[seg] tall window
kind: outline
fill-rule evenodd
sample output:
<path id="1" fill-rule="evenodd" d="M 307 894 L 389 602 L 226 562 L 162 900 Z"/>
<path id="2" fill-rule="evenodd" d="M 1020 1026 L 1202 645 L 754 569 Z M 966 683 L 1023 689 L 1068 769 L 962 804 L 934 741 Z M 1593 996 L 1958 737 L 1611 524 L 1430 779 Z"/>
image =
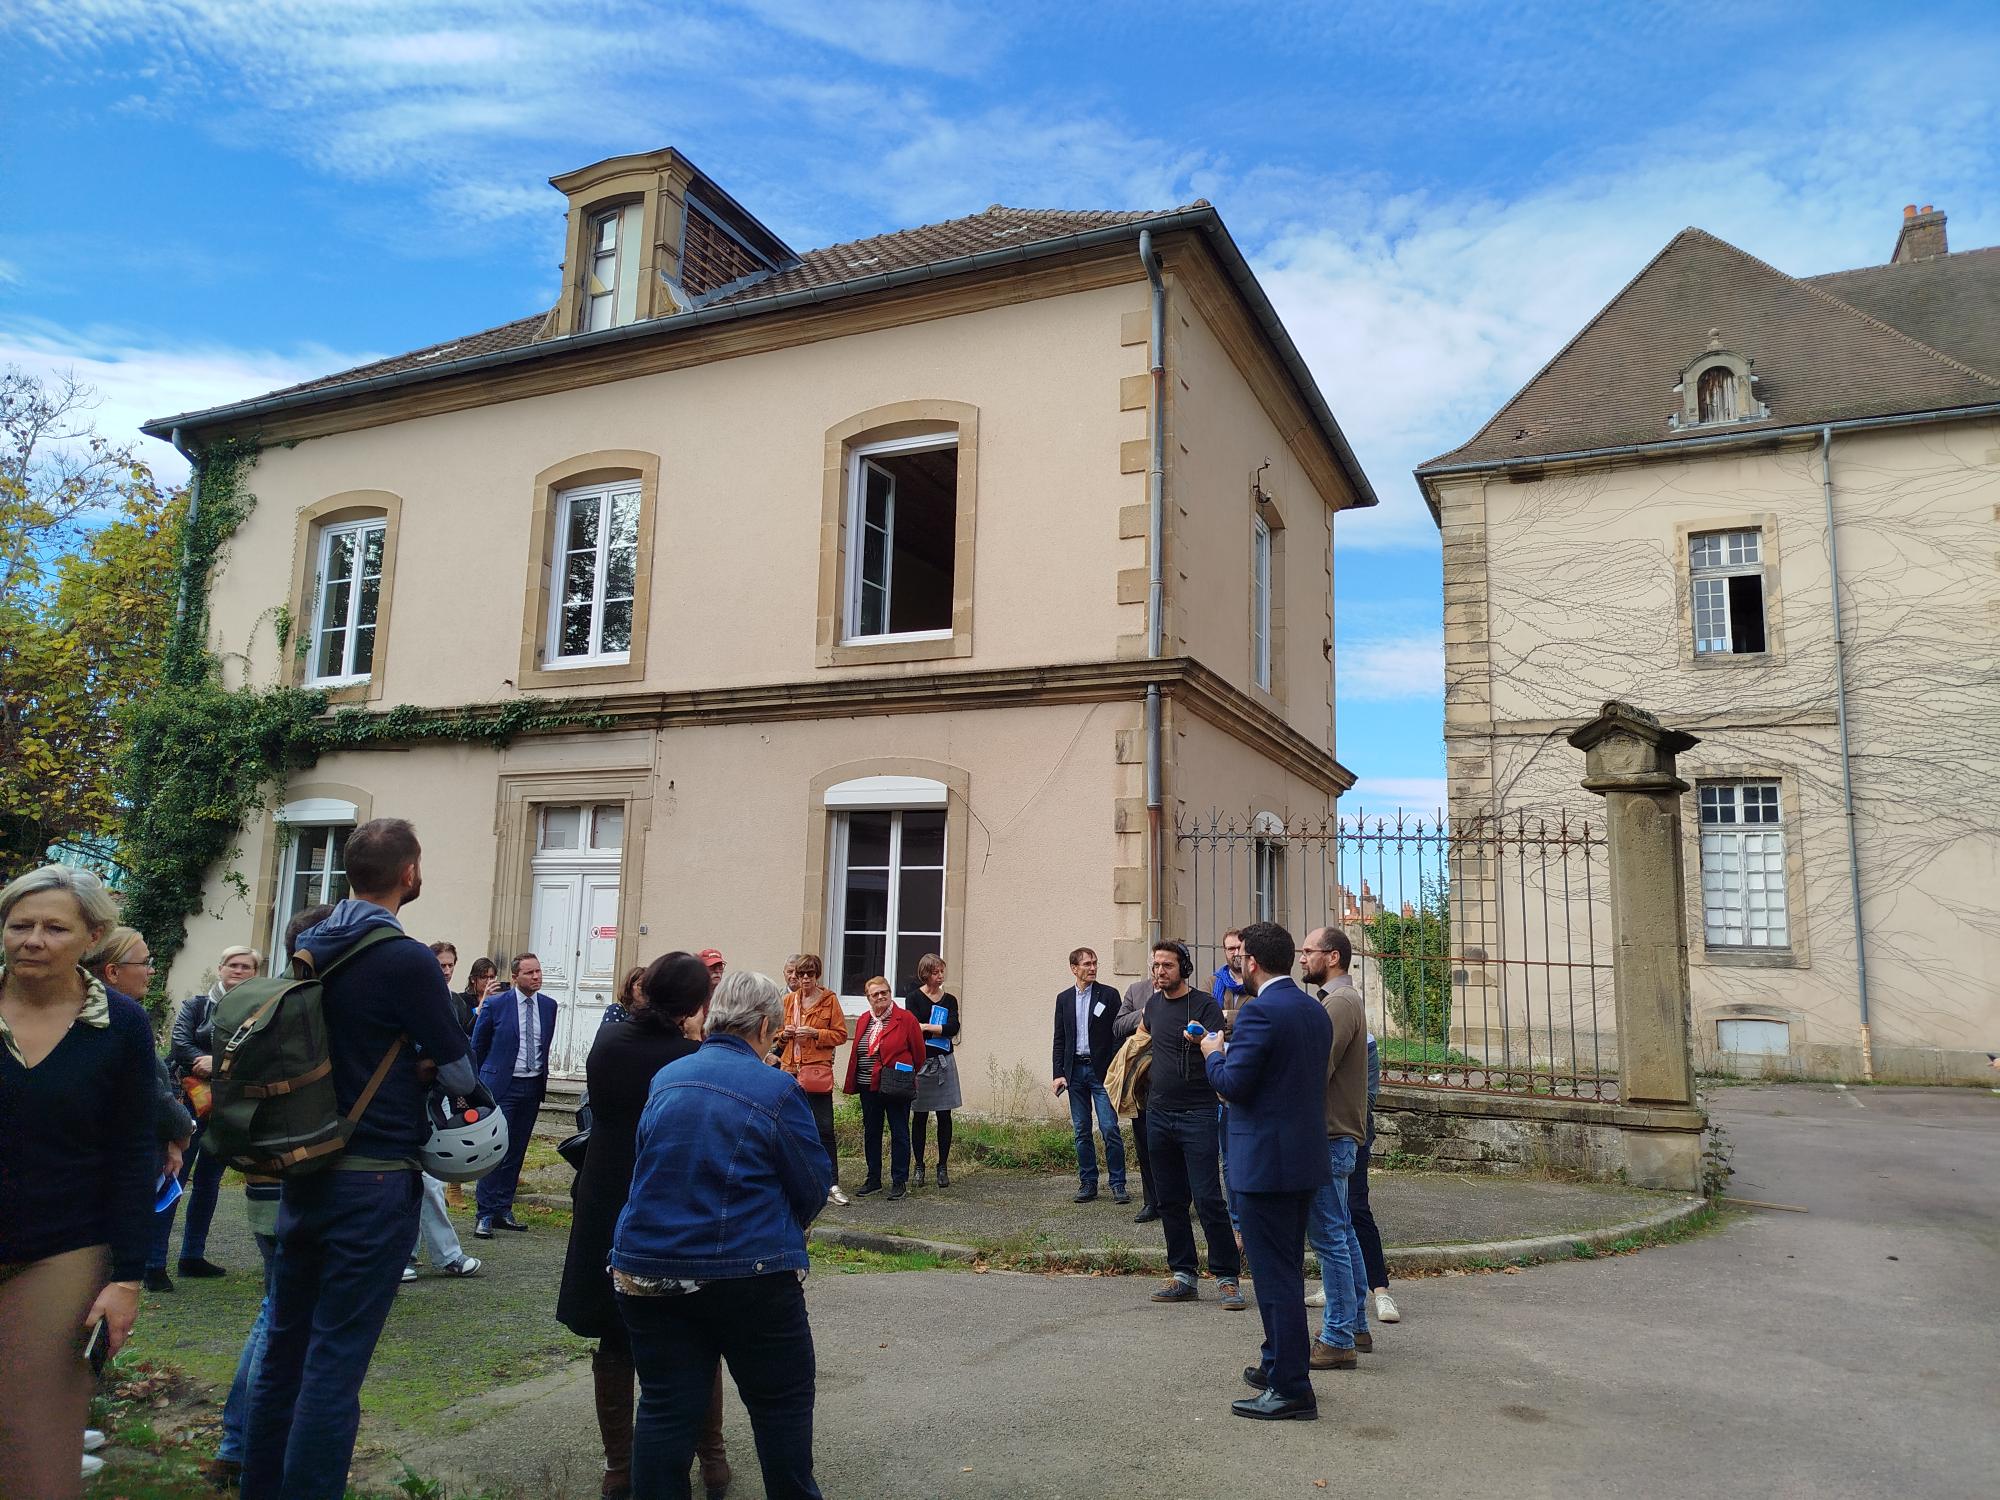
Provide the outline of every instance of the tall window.
<path id="1" fill-rule="evenodd" d="M 1268 691 L 1271 685 L 1272 583 L 1272 533 L 1268 523 L 1261 515 L 1253 518 L 1252 627 L 1252 656 L 1253 678 L 1258 686 Z"/>
<path id="2" fill-rule="evenodd" d="M 1285 887 L 1286 861 L 1286 826 L 1276 815 L 1266 812 L 1257 815 L 1253 822 L 1252 865 L 1252 899 L 1254 920 L 1281 922 L 1286 921 Z"/>
<path id="3" fill-rule="evenodd" d="M 951 635 L 957 522 L 958 450 L 955 436 L 930 435 L 871 444 L 853 450 L 848 486 L 847 557 L 844 640 L 849 642 L 887 637 L 942 638 Z"/>
<path id="4" fill-rule="evenodd" d="M 1711 948 L 1785 948 L 1789 946 L 1784 834 L 1780 819 L 1779 783 L 1772 781 L 1703 783 L 1699 786 L 1701 882 L 1706 943 Z"/>
<path id="5" fill-rule="evenodd" d="M 639 480 L 625 480 L 562 494 L 557 518 L 559 549 L 555 562 L 557 590 L 549 624 L 546 660 L 550 666 L 583 666 L 626 662 L 631 645 L 641 497 Z"/>
<path id="6" fill-rule="evenodd" d="M 1760 654 L 1767 650 L 1764 575 L 1759 530 L 1698 534 L 1689 538 L 1690 583 L 1696 653 L 1703 655 Z"/>
<path id="7" fill-rule="evenodd" d="M 584 297 L 585 305 L 584 329 L 595 331 L 627 324 L 637 317 L 638 268 L 644 206 L 633 203 L 593 216 L 586 224 Z"/>
<path id="8" fill-rule="evenodd" d="M 386 533 L 386 520 L 378 517 L 325 527 L 320 533 L 313 612 L 309 681 L 315 685 L 332 685 L 367 680 L 372 667 Z"/>
<path id="9" fill-rule="evenodd" d="M 878 974 L 888 977 L 899 995 L 916 982 L 916 961 L 927 952 L 943 953 L 945 866 L 945 808 L 901 810 L 857 810 L 835 815 L 832 859 L 830 944 L 832 969 L 842 996 L 861 997 L 866 980 Z"/>
<path id="10" fill-rule="evenodd" d="M 293 916 L 318 904 L 338 902 L 349 893 L 344 867 L 344 847 L 353 829 L 351 825 L 298 827 L 286 852 L 281 896 L 275 916 L 274 931 L 280 937 Z"/>

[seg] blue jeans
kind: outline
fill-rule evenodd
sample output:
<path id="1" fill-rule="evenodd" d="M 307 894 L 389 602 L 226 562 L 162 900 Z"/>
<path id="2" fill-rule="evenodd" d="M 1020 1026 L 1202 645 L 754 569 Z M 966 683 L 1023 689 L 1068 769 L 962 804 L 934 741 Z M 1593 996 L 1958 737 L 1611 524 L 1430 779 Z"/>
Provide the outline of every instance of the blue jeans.
<path id="1" fill-rule="evenodd" d="M 242 1464 L 246 1449 L 246 1431 L 250 1393 L 262 1364 L 267 1341 L 273 1263 L 276 1246 L 275 1237 L 259 1234 L 254 1237 L 263 1262 L 265 1295 L 245 1342 L 223 1410 L 221 1439 L 216 1453 L 219 1459 Z"/>
<path id="2" fill-rule="evenodd" d="M 1066 1083 L 1072 1120 L 1081 1187 L 1086 1191 L 1095 1190 L 1099 1174 L 1095 1145 L 1091 1132 L 1091 1111 L 1094 1103 L 1097 1127 L 1103 1136 L 1107 1171 L 1113 1195 L 1126 1192 L 1126 1171 L 1124 1145 L 1117 1115 L 1104 1086 L 1096 1077 L 1091 1059 L 1077 1057 Z"/>
<path id="3" fill-rule="evenodd" d="M 546 1076 L 510 1079 L 496 1101 L 506 1120 L 509 1134 L 507 1154 L 500 1164 L 478 1180 L 475 1197 L 478 1216 L 483 1217 L 511 1214 L 521 1169 L 539 1111 L 546 1084 Z"/>
<path id="4" fill-rule="evenodd" d="M 1210 1272 L 1220 1280 L 1235 1280 L 1241 1275 L 1241 1260 L 1224 1203 L 1219 1174 L 1214 1112 L 1203 1105 L 1193 1110 L 1150 1109 L 1147 1121 L 1153 1139 L 1149 1142 L 1157 1195 L 1155 1199 L 1166 1240 L 1168 1267 L 1178 1279 L 1192 1286 L 1198 1280 L 1199 1256 L 1190 1218 L 1190 1203 L 1201 1222 L 1208 1244 Z"/>
<path id="5" fill-rule="evenodd" d="M 197 1125 L 186 1151 L 180 1176 L 185 1193 L 187 1210 L 180 1257 L 181 1261 L 205 1260 L 207 1240 L 227 1163 L 213 1151 L 203 1149 L 205 1123 Z M 163 1271 L 167 1268 L 173 1225 L 178 1207 L 153 1215 L 152 1234 L 146 1265 L 147 1271 Z"/>
<path id="6" fill-rule="evenodd" d="M 725 1361 L 750 1417 L 766 1494 L 772 1500 L 819 1500 L 821 1493 L 812 1474 L 812 1440 L 816 1382 L 816 1360 L 802 1283 L 794 1271 L 707 1282 L 696 1292 L 664 1297 L 617 1296 L 640 1386 L 633 1437 L 631 1475 L 633 1500 L 688 1500 L 690 1464 L 708 1418 L 719 1359 Z"/>
<path id="7" fill-rule="evenodd" d="M 342 1500 L 360 1417 L 359 1392 L 418 1232 L 422 1175 L 414 1169 L 373 1172 L 334 1169 L 283 1185 L 264 1359 L 251 1386 L 242 1500 Z"/>
<path id="8" fill-rule="evenodd" d="M 1360 1144 L 1350 1137 L 1340 1136 L 1327 1141 L 1333 1181 L 1315 1194 L 1307 1239 L 1318 1256 L 1326 1299 L 1320 1341 L 1337 1349 L 1353 1349 L 1356 1333 L 1367 1333 L 1365 1305 L 1369 1289 L 1367 1271 L 1349 1211 L 1349 1186 Z"/>

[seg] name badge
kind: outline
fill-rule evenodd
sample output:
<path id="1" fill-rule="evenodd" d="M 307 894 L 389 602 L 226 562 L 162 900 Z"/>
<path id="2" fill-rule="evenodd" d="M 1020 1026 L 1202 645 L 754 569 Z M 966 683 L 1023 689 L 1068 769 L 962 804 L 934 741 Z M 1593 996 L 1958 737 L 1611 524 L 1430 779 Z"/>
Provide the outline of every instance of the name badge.
<path id="1" fill-rule="evenodd" d="M 1100 1017 L 1105 1013 L 1106 1007 L 1105 1002 L 1097 1002 L 1092 1011 L 1093 1017 Z"/>

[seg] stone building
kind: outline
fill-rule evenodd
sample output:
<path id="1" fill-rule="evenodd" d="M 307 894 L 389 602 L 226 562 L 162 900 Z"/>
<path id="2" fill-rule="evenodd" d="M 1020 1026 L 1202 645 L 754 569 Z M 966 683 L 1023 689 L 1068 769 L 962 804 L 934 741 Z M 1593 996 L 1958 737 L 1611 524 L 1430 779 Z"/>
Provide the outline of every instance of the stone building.
<path id="1" fill-rule="evenodd" d="M 567 205 L 560 302 L 500 327 L 265 396 L 151 424 L 196 450 L 229 436 L 256 440 L 255 509 L 231 544 L 209 600 L 209 639 L 234 680 L 299 682 L 360 708 L 485 706 L 523 696 L 591 708 L 606 727 L 526 736 L 504 749 L 438 742 L 334 755 L 292 778 L 243 838 L 238 870 L 215 870 L 172 984 L 188 991 L 223 943 L 269 945 L 293 909 L 340 891 L 344 832 L 372 816 L 410 816 L 424 839 L 426 887 L 411 928 L 471 955 L 536 950 L 562 1007 L 557 1070 L 576 1073 L 609 990 L 628 968 L 673 948 L 719 947 L 732 965 L 775 972 L 791 950 L 817 951 L 852 1004 L 875 971 L 906 987 L 922 952 L 941 951 L 966 1008 L 966 1085 L 975 1105 L 1047 1074 L 1049 1007 L 1074 946 L 1098 948 L 1107 978 L 1143 973 L 1148 933 L 1183 911 L 1167 849 L 1177 809 L 1250 804 L 1326 812 L 1353 777 L 1335 760 L 1331 543 L 1336 513 L 1375 498 L 1304 364 L 1212 206 L 1116 213 L 1005 209 L 798 254 L 675 150 L 610 159 L 551 180 Z M 272 626 L 283 611 L 299 626 L 285 649 Z"/>
<path id="2" fill-rule="evenodd" d="M 1448 777 L 1454 819 L 1593 814 L 1564 737 L 1608 699 L 1629 699 L 1702 741 L 1683 757 L 1687 917 L 1697 1050 L 1739 1069 L 1887 1076 L 1971 1076 L 2000 1042 L 2000 518 L 2000 248 L 1948 253 L 1944 213 L 1909 208 L 1888 264 L 1796 279 L 1695 228 L 1682 232 L 1474 436 L 1416 471 L 1443 537 Z M 1477 870 L 1453 891 L 1460 914 L 1480 907 Z"/>

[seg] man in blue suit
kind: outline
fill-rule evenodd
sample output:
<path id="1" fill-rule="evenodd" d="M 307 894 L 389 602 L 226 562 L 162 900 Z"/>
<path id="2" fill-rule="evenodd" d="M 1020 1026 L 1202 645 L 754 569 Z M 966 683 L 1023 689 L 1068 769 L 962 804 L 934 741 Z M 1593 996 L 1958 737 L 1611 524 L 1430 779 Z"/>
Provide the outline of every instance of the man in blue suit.
<path id="1" fill-rule="evenodd" d="M 535 954 L 523 953 L 511 960 L 511 988 L 490 996 L 480 1005 L 470 1045 L 480 1080 L 493 1095 L 507 1122 L 508 1152 L 502 1163 L 477 1182 L 475 1237 L 491 1240 L 495 1228 L 525 1231 L 512 1212 L 519 1174 L 546 1088 L 551 1041 L 557 1014 L 556 1001 L 542 993 L 542 969 Z"/>
<path id="2" fill-rule="evenodd" d="M 1256 997 L 1239 1009 L 1229 1042 L 1211 1032 L 1201 1041 L 1210 1083 L 1229 1105 L 1229 1157 L 1244 1243 L 1265 1335 L 1258 1365 L 1244 1369 L 1244 1380 L 1260 1394 L 1231 1403 L 1235 1415 L 1265 1420 L 1316 1419 L 1318 1406 L 1310 1381 L 1302 1263 L 1309 1217 L 1316 1192 L 1332 1179 L 1325 1139 L 1324 1099 L 1333 1028 L 1325 1010 L 1288 977 L 1297 953 L 1291 935 L 1276 923 L 1259 922 L 1242 929 L 1245 980 Z"/>

